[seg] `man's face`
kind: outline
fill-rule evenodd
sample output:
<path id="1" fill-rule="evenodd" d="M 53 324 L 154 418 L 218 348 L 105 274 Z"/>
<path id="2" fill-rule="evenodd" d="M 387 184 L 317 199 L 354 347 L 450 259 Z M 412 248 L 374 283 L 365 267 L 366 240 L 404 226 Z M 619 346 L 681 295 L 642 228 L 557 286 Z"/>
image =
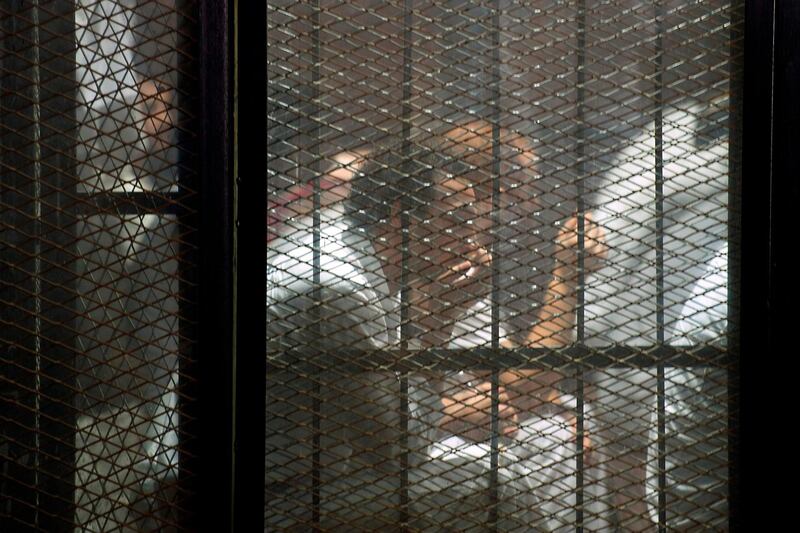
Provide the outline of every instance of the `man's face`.
<path id="1" fill-rule="evenodd" d="M 454 321 L 477 301 L 491 295 L 491 256 L 489 252 L 491 241 L 492 182 L 493 178 L 492 128 L 487 123 L 479 122 L 451 130 L 444 137 L 451 144 L 442 148 L 456 160 L 452 168 L 440 169 L 447 177 L 436 184 L 428 196 L 432 197 L 426 207 L 412 211 L 408 216 L 408 282 L 410 290 L 411 320 L 423 329 L 427 345 L 443 345 L 447 343 Z M 534 160 L 529 144 L 522 138 L 501 130 L 501 196 L 503 201 L 521 205 L 533 200 L 529 184 L 533 176 L 531 170 Z M 396 281 L 400 279 L 402 258 L 403 230 L 399 202 L 394 208 L 380 247 L 384 266 L 388 265 L 387 274 Z"/>
<path id="2" fill-rule="evenodd" d="M 482 197 L 468 181 L 462 178 L 452 178 L 436 184 L 431 192 L 432 200 L 425 206 L 408 214 L 408 285 L 410 290 L 411 320 L 423 330 L 428 345 L 440 345 L 447 340 L 454 319 L 477 300 L 490 292 L 486 275 L 490 270 L 489 238 L 491 200 Z M 393 211 L 387 230 L 383 236 L 382 259 L 389 276 L 397 283 L 402 273 L 403 230 L 399 204 Z"/>

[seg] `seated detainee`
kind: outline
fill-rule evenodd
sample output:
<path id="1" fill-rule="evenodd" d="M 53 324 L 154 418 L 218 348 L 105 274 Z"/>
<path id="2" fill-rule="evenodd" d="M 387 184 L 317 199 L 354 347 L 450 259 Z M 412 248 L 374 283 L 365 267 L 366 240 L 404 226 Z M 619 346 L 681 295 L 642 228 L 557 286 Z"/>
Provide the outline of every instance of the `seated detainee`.
<path id="1" fill-rule="evenodd" d="M 393 372 L 337 370 L 349 350 L 445 348 L 464 335 L 453 332 L 467 323 L 472 308 L 490 294 L 491 177 L 473 159 L 485 157 L 489 127 L 481 122 L 450 130 L 437 151 L 417 147 L 405 163 L 394 151 L 339 155 L 344 167 L 326 176 L 324 209 L 320 212 L 319 285 L 315 295 L 313 222 L 310 215 L 285 221 L 271 241 L 268 259 L 268 335 L 277 349 L 305 349 L 311 354 L 324 353 L 319 371 L 284 369 L 268 376 L 267 425 L 267 527 L 302 528 L 312 521 L 313 433 L 319 432 L 320 519 L 323 530 L 373 530 L 398 525 L 402 480 L 400 460 L 407 445 L 410 529 L 482 530 L 491 503 L 489 485 L 491 466 L 491 385 L 485 372 L 442 374 L 421 370 L 408 376 L 408 434 L 401 431 L 401 376 Z M 559 378 L 546 372 L 511 370 L 500 374 L 498 421 L 503 446 L 498 458 L 498 529 L 505 531 L 553 530 L 573 526 L 575 431 L 557 404 L 558 396 L 551 384 Z M 523 342 L 532 346 L 559 346 L 571 341 L 576 276 L 577 219 L 565 224 L 557 240 L 556 268 L 539 314 Z M 586 475 L 584 528 L 597 530 L 609 526 L 599 475 Z M 588 258 L 604 255 L 601 230 L 587 218 L 585 239 Z M 526 172 L 535 158 L 522 139 L 509 143 Z M 319 399 L 319 428 L 314 428 L 312 393 Z M 310 201 L 308 188 L 292 191 L 295 200 Z M 304 208 L 279 201 L 272 207 L 296 212 Z M 530 175 L 508 175 L 524 184 Z M 406 307 L 402 309 L 400 291 L 405 290 Z M 491 328 L 485 321 L 473 330 Z"/>

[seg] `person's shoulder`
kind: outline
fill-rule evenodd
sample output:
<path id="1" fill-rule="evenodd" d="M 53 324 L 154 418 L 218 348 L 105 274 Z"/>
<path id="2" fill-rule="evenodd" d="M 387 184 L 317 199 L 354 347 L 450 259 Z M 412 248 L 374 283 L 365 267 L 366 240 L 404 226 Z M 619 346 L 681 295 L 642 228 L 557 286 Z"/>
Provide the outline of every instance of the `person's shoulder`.
<path id="1" fill-rule="evenodd" d="M 324 210 L 320 212 L 319 225 L 315 227 L 314 218 L 310 215 L 305 215 L 294 218 L 289 218 L 282 221 L 279 233 L 268 243 L 268 265 L 279 266 L 283 264 L 298 262 L 312 264 L 318 237 L 320 256 L 338 256 L 343 257 L 348 255 L 347 246 L 345 237 L 348 230 L 347 225 L 338 211 Z"/>
<path id="2" fill-rule="evenodd" d="M 267 258 L 267 283 L 274 289 L 291 289 L 291 292 L 304 292 L 309 289 L 315 277 L 315 263 L 319 260 L 319 271 L 317 275 L 323 288 L 347 292 L 360 290 L 369 285 L 363 270 L 362 263 L 368 250 L 359 250 L 349 235 L 350 230 L 345 219 L 338 212 L 322 211 L 320 218 L 320 224 L 315 232 L 312 216 L 302 217 L 295 221 L 287 221 L 283 232 L 269 243 Z M 318 230 L 319 252 L 317 256 L 315 243 Z"/>

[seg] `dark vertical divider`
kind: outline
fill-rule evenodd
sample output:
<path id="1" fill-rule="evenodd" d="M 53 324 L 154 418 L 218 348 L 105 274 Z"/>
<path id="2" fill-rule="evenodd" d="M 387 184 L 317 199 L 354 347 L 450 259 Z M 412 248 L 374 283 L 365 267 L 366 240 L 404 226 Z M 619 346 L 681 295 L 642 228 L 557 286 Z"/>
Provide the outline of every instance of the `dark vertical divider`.
<path id="1" fill-rule="evenodd" d="M 759 491 L 768 477 L 760 473 L 761 467 L 748 465 L 748 461 L 761 461 L 760 455 L 767 447 L 757 445 L 762 430 L 770 431 L 770 419 L 765 418 L 764 405 L 772 401 L 757 400 L 764 385 L 759 383 L 771 372 L 757 356 L 763 352 L 765 340 L 770 329 L 769 315 L 770 253 L 770 199 L 772 175 L 772 155 L 771 136 L 773 79 L 772 72 L 774 12 L 772 2 L 751 2 L 746 4 L 745 23 L 745 59 L 742 171 L 741 196 L 742 213 L 741 278 L 752 280 L 749 285 L 743 281 L 741 299 L 741 411 L 740 426 L 742 459 L 739 483 L 742 508 L 733 529 L 747 531 L 746 522 L 770 518 L 762 510 L 773 503 L 765 498 L 759 501 Z M 745 180 L 743 176 L 753 176 L 753 180 Z"/>
<path id="2" fill-rule="evenodd" d="M 800 196 L 797 177 L 800 171 L 797 148 L 800 137 L 796 126 L 800 117 L 800 71 L 797 60 L 800 50 L 800 5 L 788 0 L 746 2 L 745 7 L 745 39 L 741 185 L 742 225 L 741 270 L 740 419 L 738 427 L 741 459 L 736 498 L 740 504 L 733 529 L 751 532 L 750 522 L 762 530 L 778 530 L 784 528 L 785 514 L 775 510 L 791 508 L 791 491 L 764 491 L 764 487 L 776 487 L 789 456 L 780 445 L 780 432 L 787 425 L 786 409 L 773 410 L 772 405 L 792 405 L 796 400 L 796 377 L 794 372 L 782 372 L 778 366 L 792 344 L 798 298 L 796 266 L 796 211 Z"/>
<path id="3" fill-rule="evenodd" d="M 74 518 L 75 425 L 75 336 L 74 211 L 71 205 L 75 187 L 75 107 L 76 103 L 74 6 L 69 3 L 3 1 L 0 5 L 0 223 L 4 248 L 0 251 L 0 377 L 0 481 L 0 531 L 18 531 L 30 527 L 48 531 L 72 531 Z"/>
<path id="4" fill-rule="evenodd" d="M 728 425 L 729 491 L 730 531 L 741 531 L 739 518 L 741 513 L 740 486 L 741 453 L 740 412 L 741 305 L 742 233 L 741 219 L 742 199 L 742 147 L 744 40 L 744 0 L 734 0 L 730 10 L 730 84 L 729 143 L 729 203 L 728 226 L 729 259 L 728 302 L 728 348 L 729 352 L 728 375 Z"/>
<path id="5" fill-rule="evenodd" d="M 200 83 L 196 90 L 198 94 L 197 140 L 199 176 L 196 216 L 186 217 L 185 225 L 197 229 L 194 240 L 197 269 L 194 277 L 196 309 L 196 344 L 187 373 L 197 379 L 185 386 L 186 410 L 184 433 L 193 437 L 186 445 L 188 451 L 184 456 L 184 470 L 193 474 L 182 483 L 190 484 L 185 511 L 186 529 L 198 531 L 231 531 L 233 519 L 233 344 L 233 223 L 232 130 L 231 10 L 228 3 L 214 0 L 200 0 L 199 5 L 199 31 Z"/>
<path id="6" fill-rule="evenodd" d="M 182 306 L 179 318 L 179 331 L 178 348 L 181 373 L 187 375 L 196 375 L 199 369 L 197 337 L 199 329 L 198 284 L 200 271 L 199 260 L 199 205 L 200 196 L 189 191 L 198 191 L 200 184 L 196 181 L 187 185 L 182 176 L 179 182 L 180 195 L 193 195 L 193 201 L 186 202 L 195 209 L 188 209 L 177 217 L 178 230 L 183 239 L 180 245 L 179 276 L 179 298 Z M 179 386 L 178 410 L 181 418 L 178 427 L 178 440 L 186 452 L 181 457 L 179 466 L 178 487 L 186 503 L 179 511 L 179 522 L 198 528 L 200 523 L 194 510 L 200 506 L 200 494 L 197 488 L 201 475 L 202 442 L 194 431 L 198 431 L 201 423 L 199 397 L 201 391 L 199 382 L 187 380 Z M 182 52 L 177 59 L 177 88 L 183 88 L 197 82 L 200 40 L 196 14 L 192 9 L 192 0 L 177 0 L 176 5 L 178 9 L 177 24 L 179 28 L 196 28 L 179 34 L 178 47 Z M 180 168 L 191 168 L 193 176 L 198 177 L 200 170 L 192 159 L 194 154 L 202 153 L 201 115 L 197 111 L 180 117 L 176 143 L 182 148 L 179 152 L 177 163 Z M 194 111 L 203 106 L 202 91 L 188 98 L 191 103 L 187 106 Z"/>
<path id="7" fill-rule="evenodd" d="M 36 176 L 38 180 L 39 220 L 43 230 L 36 237 L 40 242 L 40 310 L 42 325 L 40 329 L 40 419 L 39 430 L 40 508 L 45 510 L 38 523 L 42 530 L 53 532 L 72 531 L 75 513 L 74 492 L 76 414 L 74 397 L 76 380 L 75 363 L 75 216 L 72 196 L 76 189 L 76 112 L 77 91 L 75 49 L 74 5 L 68 2 L 42 1 L 35 7 L 38 36 L 36 44 L 39 74 L 35 79 L 38 130 L 36 141 L 39 145 Z"/>
<path id="8" fill-rule="evenodd" d="M 20 1 L 3 0 L 0 15 L 0 114 L 0 198 L 4 249 L 0 250 L 0 298 L 4 305 L 0 306 L 0 322 L 2 375 L 5 379 L 0 382 L 0 435 L 2 442 L 0 453 L 2 472 L 0 491 L 1 516 L 0 529 L 10 531 L 21 528 L 21 524 L 34 524 L 37 516 L 35 463 L 36 458 L 34 427 L 36 418 L 34 389 L 36 378 L 34 338 L 28 332 L 34 331 L 33 301 L 26 295 L 33 294 L 33 280 L 30 275 L 34 242 L 27 236 L 33 234 L 34 205 L 26 199 L 33 197 L 33 146 L 29 139 L 33 115 L 30 83 L 25 74 L 32 61 L 33 51 L 29 44 L 33 39 L 33 30 L 29 22 L 30 14 Z"/>
<path id="9" fill-rule="evenodd" d="M 266 274 L 267 156 L 266 2 L 238 2 L 236 18 L 236 160 L 236 197 L 235 218 L 236 236 L 234 256 L 235 289 L 234 416 L 234 480 L 233 520 L 235 532 L 264 531 L 265 421 L 266 375 Z"/>

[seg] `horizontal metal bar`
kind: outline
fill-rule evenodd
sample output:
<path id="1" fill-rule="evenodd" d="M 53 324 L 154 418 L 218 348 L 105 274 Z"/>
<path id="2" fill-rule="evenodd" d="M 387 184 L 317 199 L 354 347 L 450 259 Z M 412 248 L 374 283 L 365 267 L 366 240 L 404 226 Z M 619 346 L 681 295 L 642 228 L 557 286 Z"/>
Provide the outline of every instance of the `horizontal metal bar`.
<path id="1" fill-rule="evenodd" d="M 333 349 L 321 351 L 310 348 L 301 348 L 279 351 L 268 343 L 267 361 L 268 371 L 287 369 L 300 372 L 311 371 L 315 372 L 333 370 L 343 373 L 355 373 L 367 371 L 388 371 L 409 372 L 463 370 L 488 370 L 510 368 L 557 369 L 580 363 L 588 371 L 615 368 L 635 368 L 644 369 L 655 368 L 659 365 L 679 367 L 711 366 L 723 368 L 730 364 L 728 351 L 724 348 L 709 346 L 680 347 L 651 345 L 639 347 L 619 346 L 604 348 L 593 348 L 576 345 L 555 350 L 546 348 L 498 349 L 486 348 L 464 349 L 434 349 L 417 351 Z"/>
<path id="2" fill-rule="evenodd" d="M 188 203 L 186 199 L 187 192 L 166 192 L 162 193 L 148 192 L 104 192 L 90 195 L 79 195 L 76 200 L 76 211 L 81 216 L 88 216 L 104 214 L 121 215 L 167 214 L 176 215 L 186 212 Z"/>

